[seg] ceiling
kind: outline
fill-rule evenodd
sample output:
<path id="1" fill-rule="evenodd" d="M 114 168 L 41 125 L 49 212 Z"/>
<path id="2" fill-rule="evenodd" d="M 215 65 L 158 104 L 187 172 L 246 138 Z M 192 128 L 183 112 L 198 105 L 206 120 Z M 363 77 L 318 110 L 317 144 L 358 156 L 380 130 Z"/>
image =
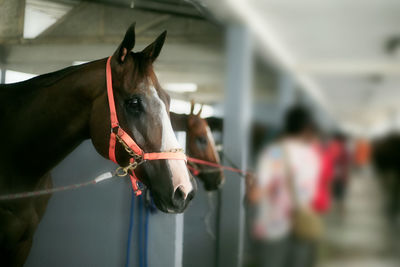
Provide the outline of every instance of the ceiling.
<path id="1" fill-rule="evenodd" d="M 310 92 L 315 98 L 343 127 L 360 133 L 380 130 L 385 122 L 393 123 L 393 116 L 399 116 L 400 110 L 398 103 L 400 96 L 400 57 L 387 52 L 388 39 L 400 37 L 400 0 L 299 0 L 295 1 L 285 0 L 226 0 L 218 4 L 208 1 L 204 1 L 218 14 L 224 16 L 235 16 L 248 25 L 255 35 L 266 58 L 272 60 L 295 76 L 302 87 Z"/>
<path id="2" fill-rule="evenodd" d="M 177 99 L 188 100 L 194 98 L 199 102 L 213 104 L 223 101 L 223 87 L 225 74 L 224 33 L 223 23 L 239 19 L 254 33 L 258 50 L 268 64 L 262 64 L 256 73 L 257 99 L 274 99 L 269 89 L 277 87 L 275 68 L 287 71 L 302 89 L 306 92 L 344 128 L 357 133 L 378 132 L 395 126 L 400 128 L 400 107 L 397 103 L 400 96 L 400 49 L 398 42 L 389 53 L 387 48 L 391 40 L 400 39 L 400 0 L 296 0 L 220 0 L 94 0 L 90 1 L 68 0 L 0 0 L 0 67 L 31 73 L 44 73 L 70 65 L 75 61 L 88 61 L 110 55 L 118 45 L 128 25 L 136 20 L 137 44 L 135 50 L 142 49 L 164 30 L 168 30 L 167 42 L 156 65 L 156 70 L 162 83 L 177 83 L 190 82 L 198 84 L 198 91 L 184 94 L 170 93 Z M 24 24 L 32 25 L 24 18 L 26 14 L 25 3 L 56 22 L 32 40 L 23 38 Z"/>
<path id="3" fill-rule="evenodd" d="M 190 4 L 186 1 L 178 0 L 135 0 L 132 8 L 130 0 L 108 0 L 88 1 L 66 0 L 0 0 L 0 67 L 7 69 L 29 73 L 40 74 L 56 70 L 70 65 L 76 61 L 89 61 L 111 55 L 120 43 L 127 28 L 132 22 L 136 22 L 136 42 L 134 50 L 139 51 L 149 44 L 164 30 L 168 30 L 167 39 L 162 52 L 156 63 L 155 69 L 162 83 L 195 83 L 198 87 L 198 91 L 194 93 L 177 93 L 171 92 L 172 97 L 184 100 L 195 99 L 200 102 L 212 104 L 223 100 L 224 62 L 223 27 L 205 20 L 208 14 L 202 8 Z M 53 21 L 49 27 L 35 37 L 30 39 L 24 38 L 24 25 L 29 26 L 43 24 Z M 38 19 L 44 20 L 39 24 Z"/>

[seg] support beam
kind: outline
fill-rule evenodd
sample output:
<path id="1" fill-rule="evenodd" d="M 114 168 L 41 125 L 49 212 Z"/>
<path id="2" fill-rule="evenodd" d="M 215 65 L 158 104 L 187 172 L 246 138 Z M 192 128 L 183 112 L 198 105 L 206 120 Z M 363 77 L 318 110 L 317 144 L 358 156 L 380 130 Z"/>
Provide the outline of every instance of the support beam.
<path id="1" fill-rule="evenodd" d="M 36 37 L 36 39 L 44 38 L 47 36 L 51 35 L 52 32 L 57 29 L 58 26 L 62 24 L 69 19 L 72 19 L 73 15 L 80 10 L 86 7 L 88 3 L 84 2 L 80 2 L 82 3 L 72 3 L 72 5 L 76 5 L 74 7 L 60 18 L 53 24 L 48 28 L 42 32 L 39 36 Z"/>
<path id="2" fill-rule="evenodd" d="M 21 39 L 23 35 L 24 22 L 25 4 L 25 0 L 2 0 L 0 3 L 0 39 Z"/>
<path id="3" fill-rule="evenodd" d="M 122 36 L 118 36 L 118 40 L 112 43 L 84 44 L 79 44 L 71 45 L 67 43 L 36 44 L 32 44 L 8 46 L 4 46 L 4 49 L 7 53 L 3 60 L 8 64 L 16 63 L 39 62 L 49 63 L 54 62 L 71 62 L 77 60 L 92 60 L 107 56 L 112 54 L 122 40 Z M 168 68 L 172 65 L 176 65 L 182 71 L 187 70 L 187 64 L 182 67 L 182 63 L 190 63 L 190 72 L 200 71 L 195 67 L 199 65 L 210 65 L 207 70 L 211 69 L 213 73 L 221 66 L 222 58 L 220 49 L 212 49 L 196 46 L 191 46 L 184 43 L 172 43 L 168 42 L 163 49 L 162 53 L 156 64 Z M 139 46 L 146 46 L 154 40 L 154 36 L 151 41 L 145 42 L 138 42 L 136 50 L 140 50 Z"/>
<path id="4" fill-rule="evenodd" d="M 123 6 L 129 6 L 130 1 L 119 8 L 114 5 L 114 0 L 103 3 L 87 1 L 77 2 L 73 1 L 68 5 L 69 2 L 59 1 L 65 5 L 73 8 L 35 39 L 22 39 L 22 29 L 20 35 L 15 34 L 16 28 L 18 23 L 12 19 L 16 17 L 15 12 L 8 12 L 13 14 L 5 16 L 8 11 L 7 7 L 3 2 L 10 4 L 18 0 L 2 0 L 0 3 L 0 44 L 8 45 L 23 44 L 83 44 L 114 43 L 119 44 L 127 28 L 132 22 L 136 21 L 137 44 L 142 43 L 146 45 L 153 41 L 155 37 L 151 34 L 141 34 L 150 31 L 156 35 L 167 29 L 169 31 L 168 42 L 183 43 L 189 43 L 192 45 L 216 45 L 220 44 L 220 29 L 203 20 L 186 19 L 169 14 L 147 11 L 135 8 L 123 8 Z M 173 8 L 177 9 L 177 5 L 171 5 Z M 117 16 L 119 20 L 111 19 Z M 196 11 L 191 6 L 186 6 Z M 136 0 L 135 5 L 139 4 Z"/>
<path id="5" fill-rule="evenodd" d="M 150 21 L 145 24 L 141 25 L 140 26 L 136 28 L 135 33 L 136 31 L 136 35 L 141 35 L 139 34 L 143 33 L 148 30 L 155 26 L 160 24 L 166 21 L 171 18 L 171 15 L 162 15 Z"/>
<path id="6" fill-rule="evenodd" d="M 296 85 L 292 77 L 289 73 L 285 71 L 281 71 L 279 74 L 278 93 L 278 105 L 277 109 L 279 110 L 278 121 L 278 126 L 282 126 L 283 118 L 284 120 L 284 115 L 289 107 L 293 105 L 296 101 L 296 96 L 295 87 Z"/>
<path id="7" fill-rule="evenodd" d="M 247 166 L 248 134 L 250 110 L 250 103 L 252 71 L 252 54 L 251 35 L 247 29 L 240 25 L 229 25 L 226 38 L 227 46 L 227 81 L 225 90 L 224 127 L 223 139 L 224 143 L 224 153 L 240 168 L 245 170 Z M 244 238 L 244 208 L 243 204 L 244 192 L 244 179 L 239 175 L 235 173 L 225 172 L 226 182 L 221 192 L 220 203 L 220 214 L 218 240 L 218 253 L 217 266 L 223 266 L 238 267 L 242 265 Z M 226 160 L 224 164 L 229 164 Z"/>
<path id="8" fill-rule="evenodd" d="M 0 68 L 0 84 L 5 84 L 5 80 L 6 70 L 4 68 Z"/>
<path id="9" fill-rule="evenodd" d="M 307 62 L 300 62 L 296 65 L 295 70 L 300 73 L 303 73 L 311 75 L 340 75 L 351 76 L 358 75 L 356 76 L 369 75 L 400 75 L 400 64 L 396 62 L 390 60 L 386 60 L 381 61 L 377 60 L 365 60 L 361 61 L 349 60 L 344 59 L 344 60 L 319 61 Z"/>
<path id="10" fill-rule="evenodd" d="M 197 19 L 204 19 L 201 13 L 190 5 L 183 2 L 178 5 L 165 2 L 157 1 L 146 0 L 132 1 L 121 0 L 117 1 L 113 0 L 98 0 L 98 2 L 108 5 L 112 6 L 123 7 L 128 7 L 148 11 L 156 12 L 164 14 L 169 14 L 177 16 L 187 17 Z"/>

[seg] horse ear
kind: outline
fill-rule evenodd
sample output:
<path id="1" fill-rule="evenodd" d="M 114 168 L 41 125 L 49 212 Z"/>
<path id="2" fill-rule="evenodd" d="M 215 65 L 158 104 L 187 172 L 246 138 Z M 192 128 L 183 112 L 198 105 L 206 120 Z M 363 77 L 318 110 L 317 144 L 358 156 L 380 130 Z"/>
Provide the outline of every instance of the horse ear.
<path id="1" fill-rule="evenodd" d="M 200 110 L 198 111 L 197 115 L 199 118 L 201 114 L 203 109 L 204 104 L 201 104 Z"/>
<path id="2" fill-rule="evenodd" d="M 133 48 L 135 44 L 135 23 L 133 23 L 128 29 L 122 42 L 115 53 L 114 52 L 114 57 L 116 57 L 118 62 L 122 64 L 125 60 L 126 56 Z"/>
<path id="3" fill-rule="evenodd" d="M 191 106 L 190 115 L 193 115 L 194 113 L 194 111 L 195 103 L 193 99 L 191 101 Z"/>
<path id="4" fill-rule="evenodd" d="M 156 60 L 159 55 L 165 41 L 167 31 L 165 31 L 159 36 L 158 36 L 156 40 L 151 44 L 144 49 L 141 53 L 142 53 L 149 59 L 153 62 Z"/>

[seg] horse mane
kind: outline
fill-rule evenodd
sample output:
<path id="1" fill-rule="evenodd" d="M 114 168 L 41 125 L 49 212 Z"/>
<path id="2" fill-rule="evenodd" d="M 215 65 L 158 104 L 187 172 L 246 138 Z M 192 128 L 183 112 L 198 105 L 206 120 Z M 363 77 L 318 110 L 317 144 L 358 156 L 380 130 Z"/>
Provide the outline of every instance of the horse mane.
<path id="1" fill-rule="evenodd" d="M 56 71 L 40 75 L 28 80 L 22 82 L 22 83 L 27 82 L 31 82 L 33 86 L 34 85 L 40 85 L 46 87 L 50 86 L 72 73 L 82 68 L 83 65 L 72 66 Z"/>
<path id="2" fill-rule="evenodd" d="M 27 80 L 15 83 L 8 84 L 4 84 L 0 85 L 0 95 L 14 92 L 20 88 L 23 88 L 27 90 L 32 90 L 39 87 L 39 88 L 48 87 L 53 85 L 67 76 L 76 72 L 86 67 L 91 63 L 99 61 L 97 60 L 86 63 L 74 66 L 67 67 L 56 71 L 40 75 Z"/>

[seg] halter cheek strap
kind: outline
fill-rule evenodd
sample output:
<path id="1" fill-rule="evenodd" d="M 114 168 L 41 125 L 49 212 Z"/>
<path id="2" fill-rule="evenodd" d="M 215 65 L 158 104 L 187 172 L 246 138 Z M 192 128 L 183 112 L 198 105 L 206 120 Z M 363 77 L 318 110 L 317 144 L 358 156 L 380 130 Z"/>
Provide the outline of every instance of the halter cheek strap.
<path id="1" fill-rule="evenodd" d="M 127 153 L 131 156 L 129 160 L 129 165 L 125 167 L 119 167 L 117 170 L 117 175 L 122 176 L 129 174 L 131 179 L 133 189 L 136 195 L 140 195 L 141 191 L 138 187 L 138 179 L 134 172 L 136 167 L 146 161 L 151 160 L 160 160 L 164 159 L 175 160 L 182 160 L 187 161 L 186 155 L 183 153 L 182 149 L 173 149 L 169 151 L 145 153 L 135 141 L 120 127 L 117 116 L 115 105 L 112 83 L 112 77 L 110 61 L 111 61 L 111 56 L 107 59 L 106 70 L 106 80 L 108 100 L 110 113 L 111 129 L 109 144 L 109 159 L 118 164 L 115 153 L 115 149 L 117 141 L 122 145 L 123 145 Z"/>

